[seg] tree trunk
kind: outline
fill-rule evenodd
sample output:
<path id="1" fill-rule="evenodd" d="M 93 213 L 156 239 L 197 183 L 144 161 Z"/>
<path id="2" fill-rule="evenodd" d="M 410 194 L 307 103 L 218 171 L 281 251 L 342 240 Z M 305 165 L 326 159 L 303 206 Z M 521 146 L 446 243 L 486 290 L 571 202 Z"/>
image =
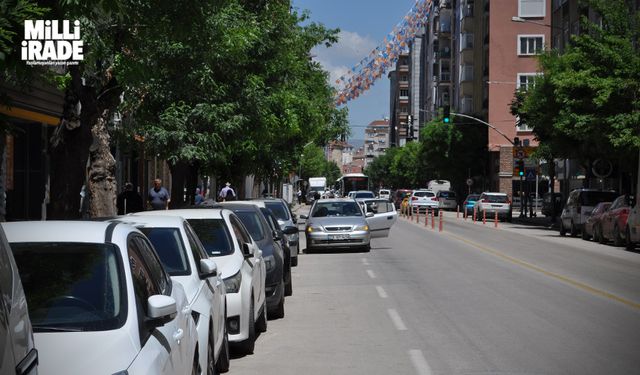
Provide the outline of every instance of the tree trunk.
<path id="1" fill-rule="evenodd" d="M 89 150 L 90 154 L 90 163 L 88 171 L 89 213 L 89 217 L 106 217 L 117 215 L 116 203 L 117 189 L 115 177 L 115 160 L 110 151 L 110 138 L 107 127 L 110 116 L 110 111 L 105 109 L 92 126 L 91 131 L 93 138 L 93 142 Z"/>
<path id="2" fill-rule="evenodd" d="M 72 78 L 72 85 L 65 95 L 63 117 L 61 123 L 54 133 L 50 142 L 51 174 L 50 201 L 48 209 L 48 217 L 52 219 L 75 219 L 81 217 L 80 194 L 86 178 L 86 166 L 92 137 L 90 124 L 92 124 L 97 114 L 95 96 L 91 88 L 82 85 L 81 75 L 77 67 L 73 66 L 69 68 Z"/>
<path id="3" fill-rule="evenodd" d="M 185 187 L 186 173 L 187 167 L 184 162 L 178 162 L 174 164 L 169 163 L 169 167 L 171 174 L 171 190 L 170 194 L 171 196 L 170 208 L 179 208 L 185 205 L 183 192 Z"/>

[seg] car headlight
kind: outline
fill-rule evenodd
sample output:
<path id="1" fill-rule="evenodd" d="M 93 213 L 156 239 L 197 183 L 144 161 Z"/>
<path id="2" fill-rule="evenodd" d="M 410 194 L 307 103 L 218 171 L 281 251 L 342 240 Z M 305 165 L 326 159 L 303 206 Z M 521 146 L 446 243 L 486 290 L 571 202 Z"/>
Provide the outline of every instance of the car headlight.
<path id="1" fill-rule="evenodd" d="M 308 226 L 306 230 L 308 234 L 309 233 L 316 232 L 321 232 L 323 231 L 321 227 L 317 226 Z"/>
<path id="2" fill-rule="evenodd" d="M 294 233 L 294 234 L 287 235 L 287 238 L 290 244 L 293 243 L 297 243 L 299 241 L 299 237 L 298 233 Z"/>
<path id="3" fill-rule="evenodd" d="M 241 271 L 238 271 L 236 274 L 228 278 L 224 279 L 225 288 L 227 293 L 237 293 L 239 290 L 241 285 L 242 277 Z"/>
<path id="4" fill-rule="evenodd" d="M 368 231 L 369 229 L 368 225 L 364 224 L 366 225 L 359 225 L 354 228 L 355 231 Z"/>
<path id="5" fill-rule="evenodd" d="M 270 255 L 263 258 L 265 263 L 266 271 L 268 272 L 272 270 L 276 267 L 276 260 L 274 256 L 275 255 Z"/>

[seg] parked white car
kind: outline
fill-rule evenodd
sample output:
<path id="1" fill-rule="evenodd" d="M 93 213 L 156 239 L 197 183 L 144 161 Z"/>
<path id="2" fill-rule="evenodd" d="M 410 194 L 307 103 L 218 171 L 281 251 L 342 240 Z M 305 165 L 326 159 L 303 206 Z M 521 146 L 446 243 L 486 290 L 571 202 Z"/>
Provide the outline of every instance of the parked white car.
<path id="1" fill-rule="evenodd" d="M 0 301 L 6 301 L 0 304 L 0 349 L 0 374 L 8 374 L 37 375 L 38 353 L 34 346 L 34 342 L 32 328 L 28 313 L 27 302 L 17 268 L 9 245 L 3 231 L 0 226 Z"/>
<path id="2" fill-rule="evenodd" d="M 144 212 L 148 215 L 180 216 L 187 220 L 199 238 L 209 256 L 215 260 L 222 275 L 226 288 L 227 310 L 227 329 L 229 342 L 235 344 L 241 351 L 251 354 L 255 348 L 256 330 L 265 331 L 267 327 L 267 320 L 265 287 L 266 269 L 264 260 L 261 252 L 240 220 L 233 212 L 227 209 L 215 208 L 194 209 L 161 210 Z"/>
<path id="3" fill-rule="evenodd" d="M 428 209 L 438 211 L 439 203 L 435 193 L 430 190 L 421 190 L 414 190 L 411 195 L 409 199 L 409 205 L 411 213 L 424 212 Z"/>
<path id="4" fill-rule="evenodd" d="M 130 374 L 198 374 L 198 354 L 196 350 L 196 329 L 183 287 L 167 274 L 150 242 L 140 231 L 129 225 L 112 222 L 50 221 L 2 223 L 16 260 L 26 295 L 34 333 L 35 346 L 39 351 L 39 373 L 43 375 Z"/>
<path id="5" fill-rule="evenodd" d="M 512 206 L 508 196 L 506 193 L 494 192 L 483 192 L 475 203 L 474 209 L 476 212 L 476 220 L 481 220 L 485 215 L 487 219 L 494 219 L 496 214 L 498 214 L 498 218 L 510 222 L 512 221 Z"/>
<path id="6" fill-rule="evenodd" d="M 208 256 L 196 234 L 188 223 L 182 217 L 174 216 L 146 216 L 142 213 L 134 214 L 117 220 L 133 225 L 146 235 L 154 247 L 165 269 L 174 281 L 178 281 L 183 285 L 196 326 L 198 343 L 198 356 L 203 373 L 210 374 L 216 372 L 227 372 L 229 367 L 229 356 L 228 339 L 226 331 L 226 291 L 215 261 Z"/>

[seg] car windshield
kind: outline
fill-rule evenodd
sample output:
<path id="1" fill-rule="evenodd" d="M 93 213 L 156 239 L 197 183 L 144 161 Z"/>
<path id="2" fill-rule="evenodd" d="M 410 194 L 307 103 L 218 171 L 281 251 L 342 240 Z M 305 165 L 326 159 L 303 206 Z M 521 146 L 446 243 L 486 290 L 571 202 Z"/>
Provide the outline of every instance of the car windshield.
<path id="1" fill-rule="evenodd" d="M 507 203 L 508 201 L 508 197 L 505 195 L 486 195 L 482 198 L 485 200 L 492 203 Z"/>
<path id="2" fill-rule="evenodd" d="M 34 242 L 32 243 L 11 243 L 27 299 L 29 314 L 35 332 L 70 331 L 101 331 L 117 329 L 125 323 L 127 315 L 127 296 L 122 262 L 120 258 L 118 249 L 114 244 L 92 243 L 76 243 Z"/>
<path id="3" fill-rule="evenodd" d="M 440 197 L 445 198 L 452 198 L 452 199 L 456 197 L 456 196 L 455 192 L 451 191 L 440 191 Z"/>
<path id="4" fill-rule="evenodd" d="M 414 196 L 419 197 L 432 197 L 436 195 L 432 192 L 426 191 L 417 191 L 413 193 Z"/>
<path id="5" fill-rule="evenodd" d="M 290 220 L 288 209 L 283 203 L 279 202 L 265 202 L 265 206 L 270 210 L 277 219 L 282 221 L 286 221 Z"/>
<path id="6" fill-rule="evenodd" d="M 258 213 L 254 211 L 253 212 L 249 211 L 238 210 L 233 212 L 238 216 L 249 232 L 254 241 L 261 241 L 266 237 L 264 232 L 258 216 Z"/>
<path id="7" fill-rule="evenodd" d="M 373 198 L 376 196 L 371 192 L 358 192 L 355 194 L 355 198 Z"/>
<path id="8" fill-rule="evenodd" d="M 162 263 L 169 275 L 174 276 L 180 276 L 189 275 L 191 272 L 184 244 L 179 231 L 177 228 L 140 228 L 141 231 L 148 237 L 155 249 Z"/>
<path id="9" fill-rule="evenodd" d="M 480 195 L 472 195 L 474 194 L 467 196 L 466 201 L 469 202 L 473 202 L 478 200 L 479 196 Z"/>
<path id="10" fill-rule="evenodd" d="M 598 203 L 603 202 L 610 202 L 614 200 L 618 197 L 618 194 L 614 192 L 600 191 L 583 191 L 580 195 L 580 204 L 584 206 L 594 206 Z"/>
<path id="11" fill-rule="evenodd" d="M 203 245 L 208 255 L 213 257 L 230 255 L 234 252 L 234 248 L 232 247 L 229 233 L 223 219 L 186 219 L 193 229 Z"/>
<path id="12" fill-rule="evenodd" d="M 340 216 L 362 216 L 362 212 L 360 208 L 356 202 L 348 202 L 324 202 L 316 204 L 311 215 L 313 217 Z"/>

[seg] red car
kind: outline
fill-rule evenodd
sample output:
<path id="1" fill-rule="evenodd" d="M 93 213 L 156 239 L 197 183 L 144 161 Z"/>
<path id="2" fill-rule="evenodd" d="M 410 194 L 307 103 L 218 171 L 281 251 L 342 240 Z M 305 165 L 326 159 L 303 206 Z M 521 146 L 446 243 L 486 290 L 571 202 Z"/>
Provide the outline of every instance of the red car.
<path id="1" fill-rule="evenodd" d="M 586 221 L 584 227 L 582 231 L 582 239 L 587 240 L 593 237 L 594 241 L 599 241 L 600 236 L 599 233 L 600 225 L 603 214 L 608 210 L 612 203 L 613 202 L 602 202 L 597 204 Z"/>
<path id="2" fill-rule="evenodd" d="M 605 243 L 610 240 L 613 241 L 614 246 L 624 246 L 624 228 L 626 228 L 627 221 L 631 206 L 633 205 L 633 197 L 628 195 L 622 195 L 615 199 L 608 210 L 603 215 L 599 227 L 599 243 Z"/>

